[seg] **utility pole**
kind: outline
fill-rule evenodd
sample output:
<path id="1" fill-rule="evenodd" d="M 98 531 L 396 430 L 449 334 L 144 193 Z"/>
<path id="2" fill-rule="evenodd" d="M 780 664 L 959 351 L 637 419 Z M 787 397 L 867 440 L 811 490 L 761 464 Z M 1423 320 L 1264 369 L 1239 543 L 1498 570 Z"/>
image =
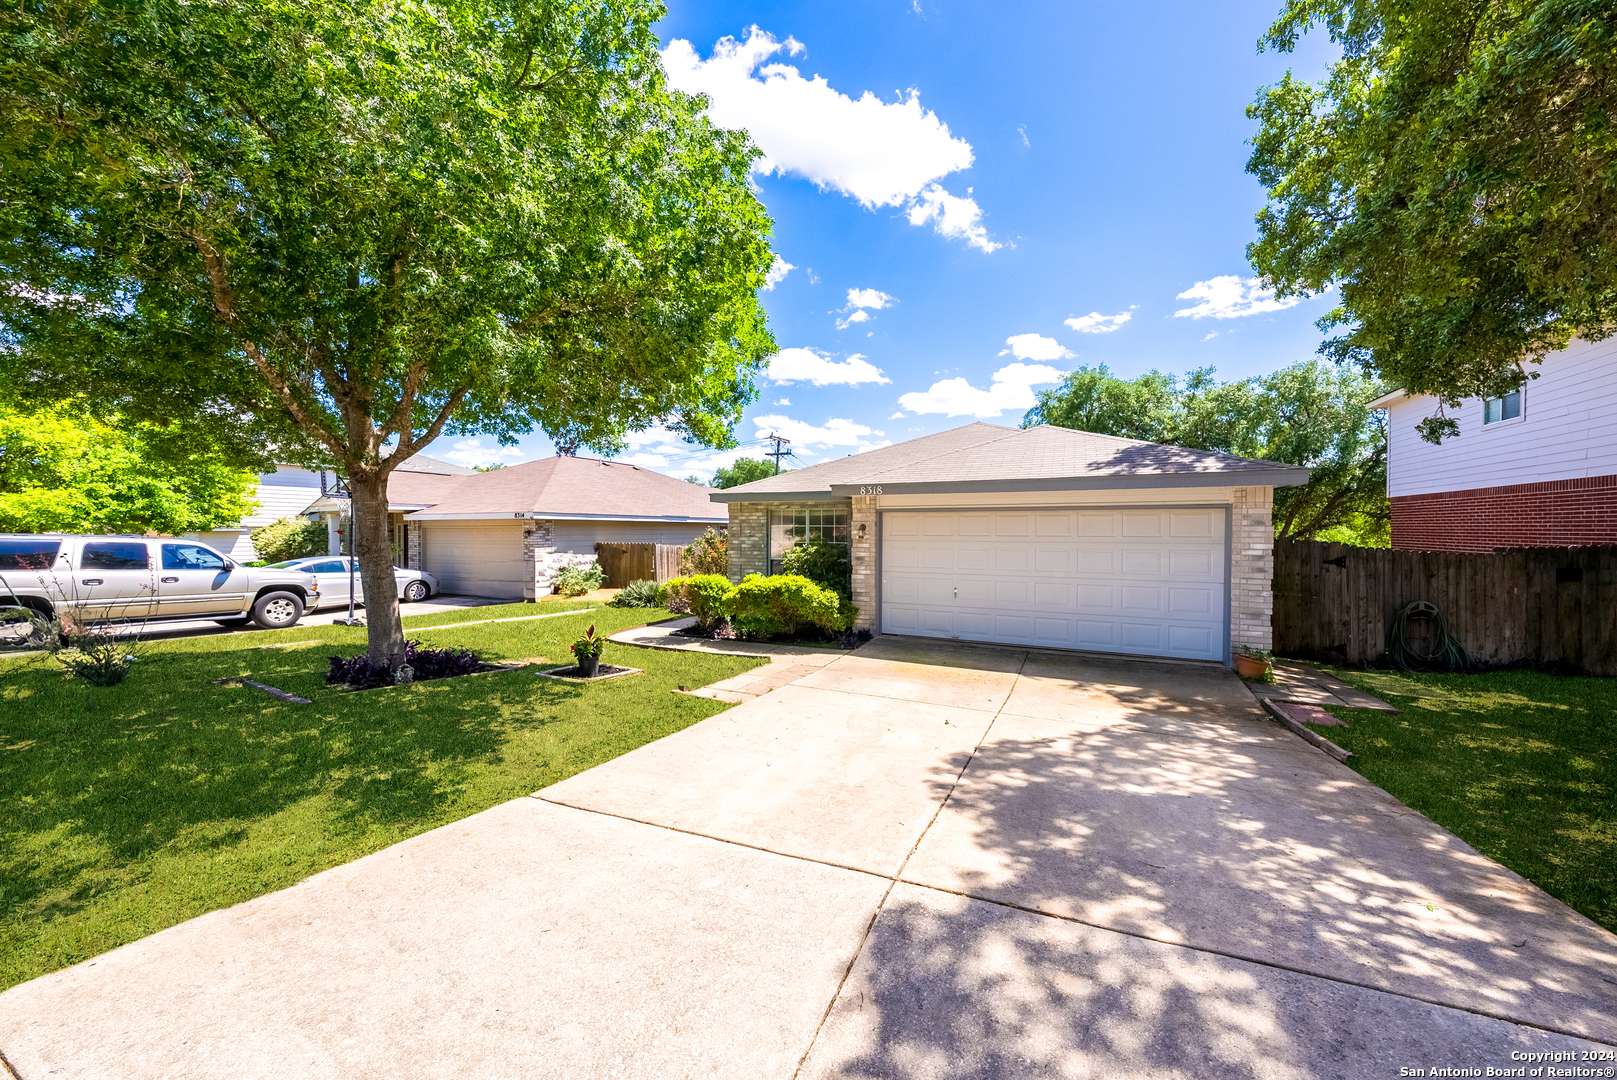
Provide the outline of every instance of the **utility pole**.
<path id="1" fill-rule="evenodd" d="M 764 455 L 774 459 L 774 471 L 778 476 L 781 466 L 781 460 L 785 457 L 792 456 L 793 451 L 785 448 L 791 440 L 774 433 L 764 437 L 764 441 L 773 443 L 774 447 L 772 451 L 767 451 Z"/>

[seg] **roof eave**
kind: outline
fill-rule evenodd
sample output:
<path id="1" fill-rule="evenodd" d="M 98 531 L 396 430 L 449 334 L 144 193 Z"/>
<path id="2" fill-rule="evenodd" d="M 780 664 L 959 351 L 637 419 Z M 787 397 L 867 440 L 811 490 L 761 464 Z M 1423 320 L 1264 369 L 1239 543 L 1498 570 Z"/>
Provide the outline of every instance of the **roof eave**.
<path id="1" fill-rule="evenodd" d="M 727 519 L 723 516 L 598 514 L 554 513 L 539 511 L 508 511 L 474 512 L 438 511 L 424 510 L 407 515 L 407 521 L 466 521 L 489 520 L 522 521 L 567 521 L 634 522 L 712 524 L 724 524 Z"/>
<path id="2" fill-rule="evenodd" d="M 1370 409 L 1384 409 L 1397 402 L 1406 399 L 1411 396 L 1402 388 L 1393 390 L 1374 399 L 1367 404 Z"/>
<path id="3" fill-rule="evenodd" d="M 834 493 L 830 488 L 805 491 L 747 491 L 740 488 L 713 491 L 709 496 L 712 501 L 720 503 L 828 501 L 842 496 Z"/>
<path id="4" fill-rule="evenodd" d="M 877 494 L 979 493 L 1031 491 L 1085 491 L 1115 489 L 1218 487 L 1233 486 L 1262 486 L 1287 487 L 1305 484 L 1310 474 L 1308 468 L 1295 468 L 1173 474 L 1117 474 L 1089 477 L 1068 477 L 884 483 L 873 485 L 832 485 L 832 495 L 846 497 L 864 492 Z"/>

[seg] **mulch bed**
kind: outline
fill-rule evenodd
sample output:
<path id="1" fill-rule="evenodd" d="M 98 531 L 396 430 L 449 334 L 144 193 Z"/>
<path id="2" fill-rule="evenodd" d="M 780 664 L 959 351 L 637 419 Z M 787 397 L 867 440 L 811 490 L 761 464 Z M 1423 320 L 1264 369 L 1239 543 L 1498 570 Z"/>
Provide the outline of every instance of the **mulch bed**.
<path id="1" fill-rule="evenodd" d="M 640 673 L 642 669 L 600 663 L 593 678 L 583 676 L 576 665 L 570 665 L 554 668 L 539 672 L 540 676 L 575 682 L 596 682 L 612 678 Z"/>

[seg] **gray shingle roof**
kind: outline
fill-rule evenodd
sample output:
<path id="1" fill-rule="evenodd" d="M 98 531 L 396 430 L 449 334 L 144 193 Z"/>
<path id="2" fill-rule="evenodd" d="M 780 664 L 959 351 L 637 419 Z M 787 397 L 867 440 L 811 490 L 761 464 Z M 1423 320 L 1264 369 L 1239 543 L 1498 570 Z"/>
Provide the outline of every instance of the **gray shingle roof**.
<path id="1" fill-rule="evenodd" d="M 411 520 L 494 518 L 519 516 L 635 520 L 643 519 L 715 522 L 724 520 L 724 511 L 709 500 L 710 489 L 633 465 L 590 458 L 556 456 L 474 475 L 455 477 L 432 506 L 411 516 Z"/>
<path id="2" fill-rule="evenodd" d="M 849 494 L 859 486 L 882 485 L 884 492 L 957 490 L 972 491 L 1161 486 L 1192 486 L 1241 483 L 1284 486 L 1305 483 L 1308 470 L 1281 463 L 1098 434 L 1048 425 L 1019 429 L 976 423 L 944 432 L 795 471 L 715 493 L 715 501 L 744 501 Z"/>

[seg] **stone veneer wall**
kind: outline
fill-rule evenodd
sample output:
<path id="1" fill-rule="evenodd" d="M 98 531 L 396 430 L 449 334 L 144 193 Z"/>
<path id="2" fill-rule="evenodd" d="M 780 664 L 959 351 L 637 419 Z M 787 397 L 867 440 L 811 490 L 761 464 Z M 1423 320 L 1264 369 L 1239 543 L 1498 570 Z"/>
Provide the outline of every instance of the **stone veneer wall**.
<path id="1" fill-rule="evenodd" d="M 422 568 L 422 523 L 406 521 L 405 526 L 405 541 L 404 564 L 407 568 L 418 569 Z"/>
<path id="2" fill-rule="evenodd" d="M 878 579 L 877 570 L 879 537 L 878 496 L 856 496 L 851 499 L 850 533 L 852 577 L 852 603 L 857 607 L 854 628 L 877 632 Z"/>
<path id="3" fill-rule="evenodd" d="M 1238 487 L 1233 490 L 1231 513 L 1231 628 L 1232 646 L 1244 645 L 1267 649 L 1272 647 L 1273 575 L 1274 571 L 1272 505 L 1273 488 L 1268 487 Z"/>
<path id="4" fill-rule="evenodd" d="M 523 552 L 528 569 L 524 582 L 524 598 L 532 602 L 553 592 L 555 575 L 564 567 L 570 565 L 587 565 L 595 560 L 594 554 L 560 551 L 555 548 L 552 523 L 548 521 L 534 521 L 524 527 Z"/>

